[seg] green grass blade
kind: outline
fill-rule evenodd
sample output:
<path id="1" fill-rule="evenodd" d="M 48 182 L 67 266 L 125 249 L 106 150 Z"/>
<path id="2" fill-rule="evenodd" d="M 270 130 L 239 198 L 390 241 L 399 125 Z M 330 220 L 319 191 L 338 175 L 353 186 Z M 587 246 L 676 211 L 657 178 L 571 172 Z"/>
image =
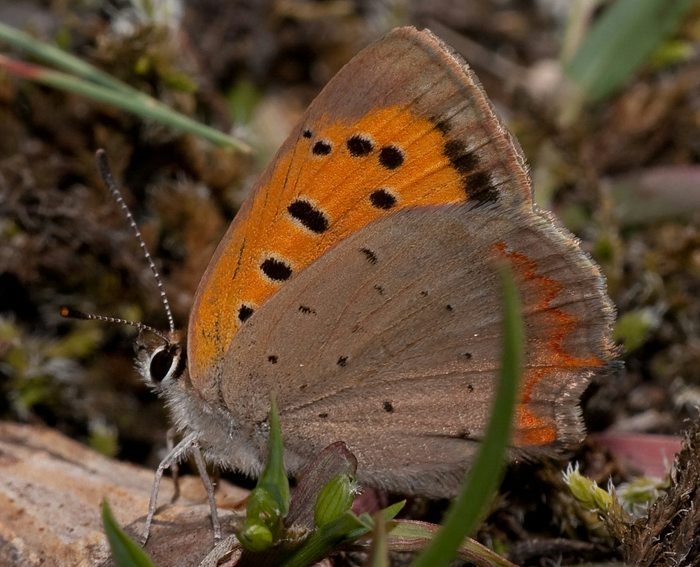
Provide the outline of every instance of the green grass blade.
<path id="1" fill-rule="evenodd" d="M 105 103 L 129 112 L 146 120 L 152 120 L 184 132 L 198 136 L 218 145 L 234 147 L 246 153 L 251 151 L 250 147 L 239 140 L 174 111 L 158 101 L 142 93 L 127 93 L 97 84 L 57 71 L 19 61 L 0 55 L 0 67 L 17 76 L 64 91 L 76 93 L 101 103 Z"/>
<path id="2" fill-rule="evenodd" d="M 273 397 L 271 404 L 271 408 L 269 416 L 268 454 L 265 466 L 256 486 L 258 488 L 262 488 L 274 496 L 283 516 L 286 516 L 289 508 L 290 492 L 289 484 L 284 463 L 284 452 L 281 428 L 276 403 Z"/>
<path id="3" fill-rule="evenodd" d="M 109 544 L 114 562 L 117 567 L 154 567 L 154 564 L 144 550 L 126 534 L 113 517 L 109 506 L 106 500 L 102 503 L 102 517 L 104 528 Z"/>
<path id="4" fill-rule="evenodd" d="M 251 153 L 251 148 L 242 141 L 202 124 L 171 109 L 157 100 L 102 71 L 90 64 L 54 46 L 36 39 L 22 31 L 0 22 L 0 40 L 16 48 L 27 52 L 38 60 L 55 67 L 64 72 L 18 61 L 4 55 L 0 55 L 0 67 L 17 76 L 44 84 L 62 90 L 73 92 L 132 113 L 142 118 L 152 120 L 181 131 L 198 136 L 218 145 L 233 147 L 246 153 Z"/>
<path id="5" fill-rule="evenodd" d="M 402 500 L 385 508 L 380 511 L 382 515 L 385 522 L 388 522 L 394 519 L 398 514 L 405 506 L 407 500 Z"/>
<path id="6" fill-rule="evenodd" d="M 366 563 L 366 567 L 390 567 L 388 544 L 387 546 L 387 528 L 385 519 L 380 511 L 373 516 L 374 525 L 370 549 L 368 559 Z"/>
<path id="7" fill-rule="evenodd" d="M 695 4 L 695 0 L 616 0 L 599 18 L 582 44 L 565 68 L 565 74 L 579 86 L 583 100 L 595 102 L 609 96 L 622 86 L 649 58 L 662 42 L 677 30 L 689 8 Z"/>
<path id="8" fill-rule="evenodd" d="M 503 294 L 503 336 L 500 377 L 495 400 L 486 433 L 475 462 L 468 474 L 460 494 L 450 508 L 442 527 L 428 547 L 423 550 L 411 565 L 415 567 L 428 567 L 447 566 L 456 554 L 465 537 L 475 529 L 484 509 L 498 487 L 503 469 L 504 458 L 512 427 L 512 417 L 516 401 L 523 357 L 524 333 L 517 289 L 511 271 L 503 267 L 501 275 Z"/>
<path id="9" fill-rule="evenodd" d="M 0 39 L 8 44 L 29 54 L 39 61 L 62 70 L 67 73 L 104 86 L 127 93 L 139 92 L 128 85 L 73 55 L 45 42 L 41 41 L 22 31 L 0 22 Z"/>

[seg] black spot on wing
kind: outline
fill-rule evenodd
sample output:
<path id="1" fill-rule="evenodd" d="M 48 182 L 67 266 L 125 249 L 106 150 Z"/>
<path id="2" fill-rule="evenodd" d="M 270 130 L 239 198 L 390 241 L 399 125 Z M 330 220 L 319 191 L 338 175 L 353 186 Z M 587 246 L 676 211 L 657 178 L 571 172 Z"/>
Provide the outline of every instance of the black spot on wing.
<path id="1" fill-rule="evenodd" d="M 379 161 L 381 165 L 387 169 L 393 170 L 401 166 L 404 162 L 405 157 L 403 151 L 395 146 L 391 145 L 382 147 L 379 153 Z"/>
<path id="2" fill-rule="evenodd" d="M 369 196 L 371 204 L 376 208 L 387 210 L 393 208 L 398 200 L 396 198 L 389 190 L 381 188 L 374 191 Z"/>
<path id="3" fill-rule="evenodd" d="M 450 140 L 444 145 L 443 153 L 449 160 L 452 166 L 460 175 L 467 198 L 481 204 L 498 201 L 499 193 L 493 183 L 490 175 L 482 166 L 480 160 L 475 151 L 468 151 L 463 142 L 458 140 Z"/>
<path id="4" fill-rule="evenodd" d="M 370 264 L 374 265 L 379 261 L 375 252 L 368 248 L 361 248 L 360 250 L 365 256 L 367 260 Z"/>
<path id="5" fill-rule="evenodd" d="M 332 148 L 330 143 L 326 141 L 320 140 L 315 142 L 312 148 L 312 153 L 316 155 L 327 155 L 331 153 Z"/>
<path id="6" fill-rule="evenodd" d="M 492 184 L 491 175 L 483 171 L 472 174 L 466 178 L 466 182 L 469 199 L 477 201 L 479 205 L 497 202 L 499 197 L 499 190 Z"/>
<path id="7" fill-rule="evenodd" d="M 444 149 L 444 154 L 450 161 L 453 167 L 462 175 L 469 175 L 475 172 L 479 167 L 479 160 L 475 153 L 466 150 L 463 142 L 456 140 L 451 140 L 446 143 Z"/>
<path id="8" fill-rule="evenodd" d="M 287 209 L 290 216 L 296 220 L 309 230 L 318 234 L 325 232 L 329 226 L 329 221 L 322 211 L 309 202 L 303 199 L 296 199 L 290 203 Z"/>
<path id="9" fill-rule="evenodd" d="M 435 126 L 443 135 L 447 135 L 451 129 L 450 122 L 450 118 L 443 119 L 439 117 L 433 116 L 431 120 Z"/>
<path id="10" fill-rule="evenodd" d="M 371 140 L 365 136 L 357 134 L 359 135 L 354 135 L 349 138 L 346 143 L 348 150 L 353 157 L 363 157 L 368 155 L 373 149 L 373 144 Z"/>
<path id="11" fill-rule="evenodd" d="M 292 268 L 285 262 L 275 258 L 267 258 L 261 263 L 260 268 L 267 277 L 274 281 L 284 281 L 289 279 L 292 274 Z"/>
<path id="12" fill-rule="evenodd" d="M 252 316 L 254 312 L 254 308 L 244 304 L 239 307 L 238 311 L 237 316 L 240 322 L 244 322 Z"/>
<path id="13" fill-rule="evenodd" d="M 298 309 L 300 313 L 307 314 L 311 314 L 315 315 L 316 314 L 316 310 L 308 306 L 304 305 L 299 305 Z"/>

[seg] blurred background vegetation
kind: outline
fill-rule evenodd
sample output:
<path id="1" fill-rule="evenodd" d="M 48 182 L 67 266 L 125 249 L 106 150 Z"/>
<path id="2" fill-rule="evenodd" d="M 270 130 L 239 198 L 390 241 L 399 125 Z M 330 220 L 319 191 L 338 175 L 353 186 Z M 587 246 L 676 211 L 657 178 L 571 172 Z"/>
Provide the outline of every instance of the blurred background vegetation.
<path id="1" fill-rule="evenodd" d="M 82 310 L 138 320 L 161 328 L 166 324 L 154 282 L 128 226 L 97 175 L 93 152 L 103 147 L 163 275 L 178 325 L 184 328 L 194 291 L 217 243 L 255 179 L 316 93 L 356 52 L 397 25 L 427 26 L 462 54 L 480 78 L 500 115 L 519 139 L 528 158 L 539 204 L 555 212 L 602 266 L 620 315 L 615 337 L 624 347 L 625 368 L 590 388 L 583 402 L 589 430 L 677 434 L 699 416 L 700 380 L 700 7 L 692 0 L 436 0 L 238 0 L 226 2 L 160 0 L 15 0 L 0 3 L 0 384 L 0 418 L 50 425 L 108 455 L 154 467 L 161 458 L 168 421 L 160 404 L 139 381 L 131 364 L 132 329 L 60 319 L 59 307 L 65 303 Z M 558 466 L 534 468 L 526 464 L 513 469 L 481 537 L 491 543 L 527 541 L 529 534 L 581 538 L 595 547 L 599 533 L 554 490 L 561 482 Z M 70 70 L 37 49 L 41 42 L 57 47 L 120 81 L 101 85 L 122 100 L 147 95 L 188 117 L 242 140 L 256 150 L 249 154 L 174 128 L 168 123 L 86 96 L 101 79 Z M 577 455 L 587 475 L 600 481 L 627 479 L 632 472 L 592 441 Z M 440 511 L 414 502 L 411 513 L 434 520 Z M 30 45 L 16 41 L 11 29 L 29 33 Z M 533 491 L 545 496 L 533 503 Z"/>

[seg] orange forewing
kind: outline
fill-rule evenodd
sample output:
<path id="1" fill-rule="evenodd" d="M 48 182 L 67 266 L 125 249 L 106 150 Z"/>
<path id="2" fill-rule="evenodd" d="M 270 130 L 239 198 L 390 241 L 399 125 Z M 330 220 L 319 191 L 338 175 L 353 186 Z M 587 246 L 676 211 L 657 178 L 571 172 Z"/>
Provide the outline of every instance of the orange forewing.
<path id="1" fill-rule="evenodd" d="M 445 135 L 430 121 L 417 116 L 406 109 L 392 107 L 371 112 L 356 123 L 324 122 L 313 127 L 313 137 L 306 138 L 300 135 L 294 148 L 278 158 L 268 182 L 256 190 L 243 222 L 235 223 L 223 240 L 207 275 L 207 295 L 198 302 L 195 315 L 191 317 L 189 334 L 190 372 L 193 379 L 203 375 L 228 346 L 242 321 L 236 316 L 242 304 L 255 310 L 283 284 L 265 277 L 259 267 L 266 257 L 282 258 L 297 274 L 337 242 L 375 220 L 404 207 L 461 202 L 467 197 L 460 175 L 443 152 Z M 299 225 L 288 213 L 289 203 L 299 196 L 315 204 L 328 218 L 330 228 L 322 234 L 317 234 Z M 403 151 L 404 161 L 400 167 L 389 171 L 378 162 L 378 149 L 389 145 L 398 146 Z M 389 188 L 397 198 L 396 205 L 387 210 L 373 206 L 368 196 L 377 188 Z M 347 139 L 359 134 L 372 141 L 373 151 L 362 157 L 352 156 L 346 145 Z M 331 144 L 331 154 L 319 156 L 312 153 L 312 145 L 319 139 Z"/>

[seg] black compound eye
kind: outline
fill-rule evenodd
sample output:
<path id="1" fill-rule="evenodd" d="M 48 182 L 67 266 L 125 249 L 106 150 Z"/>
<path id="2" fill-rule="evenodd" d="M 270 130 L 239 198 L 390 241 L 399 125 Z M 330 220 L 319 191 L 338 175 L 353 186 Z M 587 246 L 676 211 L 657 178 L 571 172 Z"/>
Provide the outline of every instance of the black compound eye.
<path id="1" fill-rule="evenodd" d="M 149 366 L 149 372 L 151 380 L 157 384 L 161 382 L 167 377 L 175 371 L 179 356 L 179 348 L 175 346 L 170 346 L 157 351 L 151 358 Z"/>

